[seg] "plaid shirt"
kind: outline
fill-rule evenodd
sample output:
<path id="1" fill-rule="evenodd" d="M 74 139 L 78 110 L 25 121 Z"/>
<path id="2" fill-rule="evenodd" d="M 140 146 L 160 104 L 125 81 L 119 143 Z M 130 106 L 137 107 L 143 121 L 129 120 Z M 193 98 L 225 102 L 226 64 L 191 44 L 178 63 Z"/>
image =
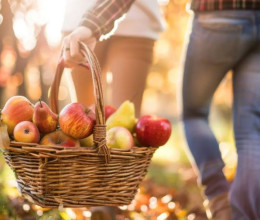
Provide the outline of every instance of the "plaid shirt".
<path id="1" fill-rule="evenodd" d="M 98 0 L 92 10 L 87 11 L 83 17 L 82 22 L 81 20 L 81 25 L 85 26 L 91 29 L 94 35 L 98 40 L 100 36 L 108 33 L 113 29 L 115 20 L 116 20 L 124 15 L 128 10 L 134 1 L 135 0 Z"/>
<path id="2" fill-rule="evenodd" d="M 191 9 L 195 11 L 201 11 L 220 10 L 260 10 L 260 0 L 192 0 L 191 3 Z"/>
<path id="3" fill-rule="evenodd" d="M 81 20 L 81 25 L 85 26 L 91 29 L 94 35 L 98 40 L 101 35 L 109 33 L 113 29 L 115 20 L 116 20 L 126 13 L 134 1 L 135 0 L 98 0 L 92 10 L 87 11 L 83 17 L 82 22 Z M 247 9 L 256 10 L 260 10 L 260 0 L 191 0 L 191 9 L 195 11 L 199 11 L 222 10 L 242 10 Z"/>

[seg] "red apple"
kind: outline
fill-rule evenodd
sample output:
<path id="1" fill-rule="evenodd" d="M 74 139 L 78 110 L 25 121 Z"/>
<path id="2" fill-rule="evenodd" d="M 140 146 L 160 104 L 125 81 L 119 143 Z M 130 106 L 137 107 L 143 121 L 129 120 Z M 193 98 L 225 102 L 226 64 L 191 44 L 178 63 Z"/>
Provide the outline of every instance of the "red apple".
<path id="1" fill-rule="evenodd" d="M 79 146 L 79 141 L 65 134 L 60 130 L 56 130 L 56 131 L 49 133 L 43 136 L 43 137 L 40 142 L 41 145 L 60 145 L 66 147 L 72 147 Z"/>
<path id="2" fill-rule="evenodd" d="M 12 136 L 14 128 L 19 122 L 24 121 L 32 121 L 33 114 L 34 110 L 34 106 L 33 105 L 26 97 L 22 96 L 13 96 L 5 103 L 4 107 L 1 112 L 1 118 L 3 122 L 7 125 L 8 129 L 8 134 Z"/>
<path id="3" fill-rule="evenodd" d="M 105 114 L 105 119 L 106 121 L 108 117 L 113 114 L 116 110 L 116 108 L 110 105 L 105 105 L 105 110 L 104 108 Z"/>
<path id="4" fill-rule="evenodd" d="M 32 143 L 38 143 L 40 139 L 40 134 L 38 129 L 36 125 L 33 123 L 29 121 L 23 121 L 21 122 L 20 122 L 15 126 L 13 134 L 14 134 L 14 139 L 19 142 Z"/>
<path id="5" fill-rule="evenodd" d="M 114 127 L 109 129 L 107 132 L 106 140 L 107 142 L 107 146 L 110 148 L 129 149 L 131 149 L 134 145 L 134 140 L 132 135 L 130 131 L 127 129 L 123 127 L 121 127 L 117 126 L 119 127 Z"/>
<path id="6" fill-rule="evenodd" d="M 80 103 L 73 103 L 66 105 L 62 110 L 59 115 L 59 123 L 60 127 L 64 133 L 72 137 L 77 139 L 81 139 L 86 137 L 92 134 L 95 121 L 94 115 L 95 117 L 95 115 L 93 111 L 82 104 Z"/>
<path id="7" fill-rule="evenodd" d="M 142 145 L 147 146 L 151 146 L 156 147 L 164 145 L 168 140 L 171 134 L 171 123 L 166 119 L 165 118 L 153 115 L 147 115 L 140 117 L 136 125 L 135 132 L 136 130 L 136 136 L 138 140 Z"/>
<path id="8" fill-rule="evenodd" d="M 108 117 L 114 113 L 117 109 L 114 107 L 110 105 L 105 105 L 104 107 L 105 119 L 106 121 Z M 94 113 L 95 111 L 95 105 L 94 104 L 89 107 Z"/>

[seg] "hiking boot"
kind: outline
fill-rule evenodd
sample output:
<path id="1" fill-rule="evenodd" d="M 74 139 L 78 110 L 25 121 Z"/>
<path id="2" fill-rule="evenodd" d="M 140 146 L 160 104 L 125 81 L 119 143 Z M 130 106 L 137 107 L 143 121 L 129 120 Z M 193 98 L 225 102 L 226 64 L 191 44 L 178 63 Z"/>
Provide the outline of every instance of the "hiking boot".
<path id="1" fill-rule="evenodd" d="M 219 195 L 207 201 L 208 204 L 204 204 L 205 207 L 206 205 L 206 209 L 207 217 L 212 220 L 231 220 L 232 218 L 231 206 L 230 205 L 227 192 L 223 194 Z"/>

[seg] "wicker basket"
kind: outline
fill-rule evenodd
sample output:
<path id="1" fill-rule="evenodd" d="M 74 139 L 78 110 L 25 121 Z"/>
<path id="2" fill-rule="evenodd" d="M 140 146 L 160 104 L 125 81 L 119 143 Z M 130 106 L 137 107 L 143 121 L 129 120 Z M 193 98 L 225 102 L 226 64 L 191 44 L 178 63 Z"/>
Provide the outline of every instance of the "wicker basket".
<path id="1" fill-rule="evenodd" d="M 81 49 L 89 64 L 93 80 L 96 111 L 96 125 L 94 129 L 94 139 L 95 145 L 91 148 L 82 147 L 66 148 L 59 146 L 50 146 L 17 142 L 11 141 L 9 146 L 5 147 L 4 155 L 7 163 L 15 172 L 19 189 L 23 196 L 39 206 L 46 207 L 67 207 L 118 206 L 130 204 L 137 192 L 140 183 L 143 179 L 146 173 L 153 154 L 156 148 L 148 147 L 135 147 L 131 150 L 113 149 L 108 149 L 106 145 L 106 132 L 104 114 L 103 96 L 100 77 L 100 69 L 96 57 L 85 45 L 81 43 Z M 54 112 L 58 113 L 58 104 L 57 100 L 60 81 L 62 74 L 64 68 L 62 62 L 58 63 L 55 78 L 51 88 L 50 101 L 50 106 Z"/>

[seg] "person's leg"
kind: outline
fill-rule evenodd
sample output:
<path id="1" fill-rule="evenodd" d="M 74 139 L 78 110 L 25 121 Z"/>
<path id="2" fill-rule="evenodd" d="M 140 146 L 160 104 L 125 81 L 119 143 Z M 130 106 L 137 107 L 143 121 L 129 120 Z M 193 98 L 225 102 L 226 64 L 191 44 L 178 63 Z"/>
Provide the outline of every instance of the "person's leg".
<path id="1" fill-rule="evenodd" d="M 183 116 L 185 133 L 189 148 L 199 170 L 200 178 L 200 182 L 205 188 L 205 194 L 209 199 L 213 201 L 217 198 L 227 194 L 229 190 L 229 185 L 222 171 L 224 165 L 216 138 L 210 128 L 208 119 L 210 104 L 213 95 L 217 87 L 225 75 L 227 71 L 233 68 L 238 60 L 247 49 L 248 45 L 241 37 L 241 29 L 248 16 L 244 15 L 244 18 L 237 19 L 235 12 L 229 11 L 220 11 L 220 12 L 198 13 L 194 18 L 192 31 L 186 55 L 183 82 Z M 227 202 L 223 201 L 223 209 Z M 230 215 L 224 218 L 229 219 Z"/>
<path id="2" fill-rule="evenodd" d="M 204 25 L 204 14 L 195 15 L 191 34 L 187 50 L 184 71 L 182 92 L 183 98 L 183 118 L 186 137 L 188 145 L 193 156 L 200 173 L 201 184 L 205 186 L 205 193 L 207 197 L 211 198 L 217 195 L 229 191 L 229 185 L 224 176 L 222 170 L 224 166 L 219 148 L 218 143 L 209 125 L 208 117 L 211 99 L 217 87 L 227 72 L 234 65 L 235 59 L 233 56 L 230 60 L 230 54 L 235 53 L 236 49 L 234 43 L 237 35 L 237 31 L 223 32 L 226 36 L 221 36 L 221 28 L 225 29 L 225 26 L 214 26 L 214 23 L 207 25 L 211 18 L 213 21 L 219 15 L 215 12 L 215 16 L 208 17 Z M 224 46 L 225 50 L 222 50 Z"/>
<path id="3" fill-rule="evenodd" d="M 234 73 L 233 81 L 234 99 L 233 107 L 234 111 L 234 128 L 238 158 L 238 163 L 236 175 L 231 190 L 231 203 L 234 215 L 233 216 L 233 220 L 245 220 L 260 219 L 260 175 L 259 177 L 260 169 L 260 45 L 251 53 L 250 53 L 236 69 Z"/>
<path id="4" fill-rule="evenodd" d="M 94 104 L 93 82 L 92 77 L 90 71 L 82 67 L 76 67 L 72 69 L 71 73 L 76 93 L 77 99 L 77 101 L 86 105 L 87 106 Z M 106 59 L 107 55 L 107 47 L 109 43 L 109 40 L 105 40 L 107 41 L 98 42 L 94 51 L 96 56 L 97 56 L 99 63 L 102 69 L 105 68 Z"/>
<path id="5" fill-rule="evenodd" d="M 112 92 L 111 103 L 107 103 L 117 107 L 118 107 L 127 99 L 131 101 L 135 104 L 135 108 L 137 117 L 139 117 L 141 108 L 142 98 L 147 76 L 152 63 L 153 57 L 153 52 L 154 40 L 148 39 L 149 38 L 115 36 L 110 38 L 111 39 L 107 53 L 107 70 L 113 74 L 113 79 L 111 84 Z"/>
<path id="6" fill-rule="evenodd" d="M 103 82 L 104 93 L 106 92 L 105 77 L 106 72 L 110 71 L 113 75 L 112 84 L 108 86 L 112 91 L 111 100 L 105 100 L 106 104 L 109 104 L 118 107 L 127 99 L 131 100 L 135 104 L 136 116 L 139 117 L 140 115 L 142 99 L 148 73 L 152 63 L 153 57 L 153 52 L 154 40 L 152 40 L 147 38 L 114 36 L 109 39 L 98 43 L 95 52 L 102 68 Z M 78 101 L 83 103 L 89 105 L 94 103 L 92 79 L 90 73 L 86 75 L 86 70 L 80 67 L 72 70 L 72 76 L 74 83 Z"/>

